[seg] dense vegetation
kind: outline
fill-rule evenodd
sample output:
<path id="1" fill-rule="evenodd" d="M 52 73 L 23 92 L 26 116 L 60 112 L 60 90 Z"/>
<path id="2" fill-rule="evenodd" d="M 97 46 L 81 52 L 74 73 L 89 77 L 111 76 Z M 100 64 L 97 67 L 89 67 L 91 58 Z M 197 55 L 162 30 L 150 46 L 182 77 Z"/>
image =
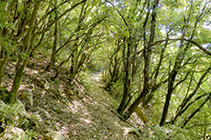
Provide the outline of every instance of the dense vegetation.
<path id="1" fill-rule="evenodd" d="M 73 89 L 75 85 L 74 82 L 81 73 L 92 73 L 101 72 L 104 83 L 104 89 L 117 98 L 119 106 L 115 108 L 122 120 L 128 120 L 133 113 L 139 111 L 143 112 L 140 118 L 151 129 L 156 131 L 163 138 L 171 139 L 178 136 L 185 137 L 188 139 L 207 139 L 211 133 L 211 109 L 211 71 L 211 2 L 207 0 L 94 0 L 24 0 L 0 0 L 0 66 L 1 100 L 8 105 L 16 105 L 18 93 L 27 67 L 31 67 L 32 60 L 34 65 L 41 61 L 46 62 L 45 68 L 39 71 L 42 75 L 52 70 L 51 80 L 55 81 L 61 74 L 67 78 L 67 82 L 68 88 Z M 9 62 L 13 62 L 15 69 L 11 77 L 13 81 L 11 85 L 5 82 L 5 78 L 6 72 L 5 68 Z M 5 119 L 1 119 L 1 124 L 4 123 Z M 5 114 L 0 112 L 1 117 Z"/>

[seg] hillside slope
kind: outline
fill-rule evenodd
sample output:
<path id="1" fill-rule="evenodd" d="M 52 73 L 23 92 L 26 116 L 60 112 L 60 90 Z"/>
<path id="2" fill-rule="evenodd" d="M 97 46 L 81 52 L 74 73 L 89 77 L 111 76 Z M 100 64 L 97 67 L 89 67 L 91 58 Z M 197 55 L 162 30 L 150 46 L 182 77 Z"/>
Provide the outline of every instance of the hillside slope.
<path id="1" fill-rule="evenodd" d="M 86 78 L 81 82 L 79 77 L 74 83 L 74 88 L 70 89 L 69 84 L 67 84 L 67 71 L 63 70 L 56 80 L 52 81 L 51 78 L 54 73 L 53 71 L 42 73 L 41 71 L 46 64 L 42 61 L 40 62 L 32 63 L 24 70 L 26 71 L 18 94 L 18 98 L 25 106 L 26 111 L 24 117 L 26 117 L 28 121 L 28 125 L 21 125 L 22 130 L 33 130 L 36 134 L 33 139 L 50 139 L 47 135 L 52 132 L 60 132 L 65 139 L 76 140 L 97 139 L 120 140 L 124 139 L 133 140 L 138 139 L 137 134 L 128 134 L 129 130 L 132 128 L 131 125 L 121 120 L 115 112 L 115 108 L 118 106 L 118 102 L 114 99 L 105 91 L 101 87 L 100 74 L 94 74 L 90 76 L 85 75 Z M 5 78 L 4 87 L 9 90 L 10 90 L 12 83 L 11 77 L 13 77 L 14 63 L 9 62 L 5 70 Z M 5 131 L 9 131 L 9 127 L 6 127 Z M 19 125 L 15 127 L 20 127 Z"/>

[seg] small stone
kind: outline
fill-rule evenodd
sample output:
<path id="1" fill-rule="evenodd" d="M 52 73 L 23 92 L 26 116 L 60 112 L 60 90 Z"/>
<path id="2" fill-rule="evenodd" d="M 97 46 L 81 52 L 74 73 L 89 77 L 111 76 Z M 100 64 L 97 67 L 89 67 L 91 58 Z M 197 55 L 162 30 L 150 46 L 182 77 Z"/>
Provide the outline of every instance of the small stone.
<path id="1" fill-rule="evenodd" d="M 53 131 L 48 133 L 44 136 L 44 140 L 65 140 L 63 135 L 62 132 L 58 131 Z"/>
<path id="2" fill-rule="evenodd" d="M 8 129 L 10 129 L 8 134 L 4 136 L 7 136 L 4 138 L 8 139 L 23 140 L 25 138 L 26 138 L 24 130 L 20 128 L 15 127 L 11 127 Z"/>

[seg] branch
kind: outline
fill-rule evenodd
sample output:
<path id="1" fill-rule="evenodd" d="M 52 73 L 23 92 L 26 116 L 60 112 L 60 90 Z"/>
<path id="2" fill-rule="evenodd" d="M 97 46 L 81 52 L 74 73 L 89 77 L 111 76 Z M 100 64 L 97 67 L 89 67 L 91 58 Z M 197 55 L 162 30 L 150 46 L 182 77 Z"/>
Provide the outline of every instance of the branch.
<path id="1" fill-rule="evenodd" d="M 185 120 L 181 126 L 181 128 L 184 128 L 186 124 L 191 120 L 189 119 L 192 119 L 195 115 L 196 114 L 200 111 L 207 101 L 211 99 L 211 91 L 208 96 L 204 101 L 194 112 L 189 115 L 187 119 L 185 119 Z"/>
<path id="2" fill-rule="evenodd" d="M 60 4 L 49 11 L 44 15 L 43 15 L 39 21 L 37 22 L 37 26 L 38 25 L 49 15 L 54 11 L 56 10 L 54 9 L 57 9 L 61 6 L 67 2 L 67 0 L 61 3 Z"/>
<path id="3" fill-rule="evenodd" d="M 130 36 L 131 34 L 130 29 L 128 24 L 126 20 L 119 10 L 117 9 L 113 3 L 107 0 L 104 1 L 110 4 L 114 7 L 115 7 L 116 10 L 123 20 L 128 29 Z"/>
<path id="4" fill-rule="evenodd" d="M 49 29 L 53 24 L 54 26 L 55 21 L 56 22 L 66 15 L 66 14 L 74 9 L 81 4 L 87 1 L 88 0 L 83 0 L 79 2 L 74 5 L 70 8 L 68 9 L 64 12 L 56 19 L 49 24 L 46 28 L 41 31 L 36 33 L 37 34 L 41 34 L 49 30 Z M 37 26 L 36 24 L 35 26 Z"/>
<path id="5" fill-rule="evenodd" d="M 202 47 L 201 45 L 194 41 L 188 39 L 182 38 L 178 38 L 174 39 L 166 39 L 157 41 L 154 43 L 141 50 L 134 54 L 135 55 L 137 55 L 144 51 L 146 49 L 148 49 L 155 45 L 159 44 L 166 41 L 179 41 L 180 40 L 189 42 L 193 44 L 199 48 L 201 50 L 207 54 L 211 56 L 211 52 Z"/>
<path id="6" fill-rule="evenodd" d="M 177 83 L 176 84 L 173 88 L 175 89 L 176 87 L 186 80 L 190 73 L 191 73 L 191 69 L 190 71 L 188 71 L 183 79 L 182 79 Z"/>
<path id="7" fill-rule="evenodd" d="M 186 129 L 190 129 L 197 126 L 210 126 L 211 124 L 211 123 L 205 124 L 207 123 L 203 124 L 195 124 L 186 128 Z"/>

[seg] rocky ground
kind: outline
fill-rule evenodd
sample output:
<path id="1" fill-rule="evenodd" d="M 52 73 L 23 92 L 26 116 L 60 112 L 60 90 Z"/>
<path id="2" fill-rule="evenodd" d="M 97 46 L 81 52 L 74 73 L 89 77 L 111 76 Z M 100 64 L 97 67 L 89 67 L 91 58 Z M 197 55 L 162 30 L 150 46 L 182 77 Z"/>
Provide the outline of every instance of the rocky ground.
<path id="1" fill-rule="evenodd" d="M 52 71 L 42 73 L 42 71 L 48 62 L 39 61 L 34 62 L 32 61 L 25 70 L 25 74 L 18 95 L 18 99 L 24 103 L 27 114 L 34 114 L 40 119 L 35 122 L 31 119 L 30 129 L 32 129 L 38 133 L 37 139 L 54 139 L 55 135 L 60 135 L 58 139 L 73 140 L 90 140 L 94 139 L 121 140 L 125 139 L 132 140 L 139 139 L 140 133 L 134 128 L 144 124 L 133 115 L 128 122 L 123 121 L 120 119 L 115 111 L 118 106 L 119 102 L 116 100 L 102 88 L 101 74 L 85 75 L 84 79 L 79 78 L 73 83 L 75 88 L 70 90 L 67 83 L 67 78 L 65 70 L 62 71 L 56 79 L 52 81 L 51 78 L 55 73 Z M 9 90 L 11 89 L 13 74 L 15 63 L 10 62 L 4 71 L 5 75 L 5 79 L 3 85 Z"/>

